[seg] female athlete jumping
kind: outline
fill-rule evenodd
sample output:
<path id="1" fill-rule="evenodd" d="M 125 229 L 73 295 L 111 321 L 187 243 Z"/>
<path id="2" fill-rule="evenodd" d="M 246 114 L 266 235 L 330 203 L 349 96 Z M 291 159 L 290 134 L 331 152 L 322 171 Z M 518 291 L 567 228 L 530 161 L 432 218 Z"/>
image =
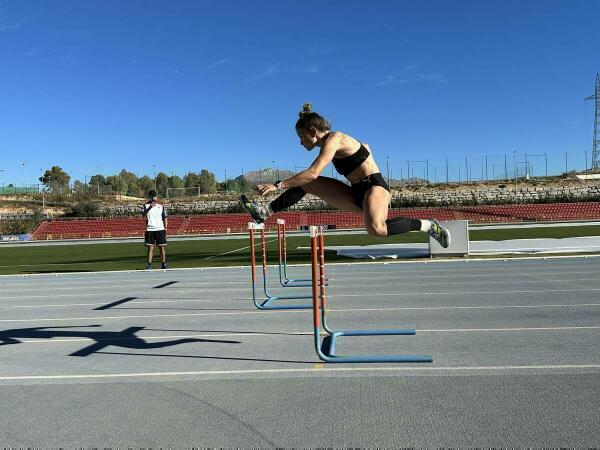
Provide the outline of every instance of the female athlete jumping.
<path id="1" fill-rule="evenodd" d="M 373 158 L 369 146 L 342 132 L 332 131 L 330 123 L 317 113 L 311 111 L 311 104 L 305 104 L 295 127 L 302 146 L 310 151 L 317 147 L 321 148 L 319 154 L 309 168 L 287 179 L 270 184 L 261 184 L 257 186 L 258 192 L 263 196 L 275 191 L 284 192 L 269 204 L 259 204 L 242 195 L 241 204 L 257 223 L 261 223 L 274 213 L 281 211 L 297 203 L 308 193 L 315 195 L 330 205 L 339 209 L 363 213 L 367 233 L 373 236 L 382 237 L 413 231 L 425 231 L 447 249 L 450 242 L 450 233 L 436 221 L 432 219 L 420 220 L 407 217 L 397 217 L 388 219 L 388 207 L 391 197 L 390 190 Z M 320 175 L 329 163 L 333 163 L 336 170 L 350 182 L 349 186 L 335 179 Z"/>

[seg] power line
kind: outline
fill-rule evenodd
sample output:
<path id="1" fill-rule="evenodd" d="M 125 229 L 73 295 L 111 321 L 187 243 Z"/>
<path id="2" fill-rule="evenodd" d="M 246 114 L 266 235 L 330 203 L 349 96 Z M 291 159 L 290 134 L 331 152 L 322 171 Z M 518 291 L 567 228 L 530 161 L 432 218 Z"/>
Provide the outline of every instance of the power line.
<path id="1" fill-rule="evenodd" d="M 600 82 L 600 74 L 597 74 L 596 78 L 595 89 L 595 94 L 584 99 L 587 100 L 595 100 L 594 130 L 593 131 L 592 160 L 592 170 L 600 169 L 599 153 L 600 151 Z"/>

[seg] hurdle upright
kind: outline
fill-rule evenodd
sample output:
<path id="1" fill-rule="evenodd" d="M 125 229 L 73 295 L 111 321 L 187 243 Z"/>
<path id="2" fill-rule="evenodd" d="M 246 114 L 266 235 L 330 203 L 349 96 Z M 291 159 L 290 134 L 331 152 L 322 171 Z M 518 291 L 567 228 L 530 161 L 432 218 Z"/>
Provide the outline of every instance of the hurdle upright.
<path id="1" fill-rule="evenodd" d="M 278 245 L 279 267 L 279 280 L 281 285 L 285 287 L 311 287 L 311 278 L 302 278 L 290 279 L 287 270 L 287 247 L 286 224 L 285 219 L 277 219 L 277 235 Z"/>
<path id="2" fill-rule="evenodd" d="M 412 355 L 389 355 L 341 356 L 335 354 L 336 337 L 345 336 L 369 336 L 392 335 L 416 335 L 416 330 L 410 329 L 364 330 L 333 331 L 326 324 L 326 304 L 324 270 L 324 241 L 322 227 L 310 226 L 311 252 L 312 284 L 314 338 L 316 353 L 322 361 L 334 363 L 366 363 L 387 362 L 410 363 L 429 363 L 433 362 L 432 356 Z M 326 336 L 321 340 L 321 325 L 322 323 Z"/>
<path id="3" fill-rule="evenodd" d="M 266 310 L 310 309 L 312 306 L 309 301 L 305 304 L 285 305 L 276 305 L 270 303 L 277 300 L 287 300 L 308 299 L 312 298 L 312 295 L 282 295 L 278 296 L 270 294 L 268 290 L 267 277 L 266 241 L 265 239 L 264 224 L 257 224 L 253 222 L 249 222 L 248 227 L 250 235 L 251 268 L 252 290 L 252 296 L 254 305 L 259 309 Z M 256 262 L 255 239 L 255 231 L 260 229 L 261 245 L 262 273 L 263 277 L 263 288 L 266 297 L 260 301 L 257 297 L 256 288 Z"/>

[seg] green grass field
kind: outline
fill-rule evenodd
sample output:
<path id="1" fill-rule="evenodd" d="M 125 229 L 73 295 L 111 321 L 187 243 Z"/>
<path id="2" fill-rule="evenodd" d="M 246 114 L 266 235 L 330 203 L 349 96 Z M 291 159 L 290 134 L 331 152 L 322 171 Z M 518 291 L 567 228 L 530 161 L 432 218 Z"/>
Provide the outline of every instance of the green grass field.
<path id="1" fill-rule="evenodd" d="M 142 243 L 111 243 L 82 245 L 34 246 L 0 247 L 0 274 L 19 274 L 65 272 L 76 272 L 143 269 L 145 265 L 145 250 Z M 209 267 L 239 265 L 248 265 L 250 258 L 249 239 L 216 239 L 207 240 L 171 241 L 168 246 L 168 263 L 170 268 Z M 600 236 L 600 226 L 578 226 L 572 227 L 529 228 L 498 230 L 471 230 L 470 241 L 536 238 L 559 238 L 581 236 Z M 367 245 L 381 243 L 404 243 L 427 242 L 427 236 L 423 233 L 410 233 L 384 239 L 377 239 L 364 235 L 326 235 L 326 245 Z M 308 237 L 288 237 L 288 263 L 307 263 L 309 259 L 308 250 L 297 247 L 309 247 Z M 268 237 L 269 262 L 277 263 L 276 241 L 274 237 Z M 328 252 L 327 262 L 352 262 L 351 259 L 339 257 L 333 252 Z M 156 249 L 154 266 L 159 267 Z"/>

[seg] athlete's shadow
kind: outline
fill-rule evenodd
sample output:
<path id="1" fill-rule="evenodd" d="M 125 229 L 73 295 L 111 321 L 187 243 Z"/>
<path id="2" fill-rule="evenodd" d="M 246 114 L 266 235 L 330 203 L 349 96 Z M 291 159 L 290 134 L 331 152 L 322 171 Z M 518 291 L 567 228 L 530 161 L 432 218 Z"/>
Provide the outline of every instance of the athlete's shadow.
<path id="1" fill-rule="evenodd" d="M 6 345 L 23 343 L 20 339 L 30 338 L 31 339 L 48 339 L 62 337 L 73 337 L 88 338 L 97 342 L 88 346 L 69 355 L 82 357 L 98 352 L 106 347 L 113 346 L 134 349 L 153 349 L 173 346 L 181 344 L 194 342 L 213 343 L 240 344 L 240 341 L 218 340 L 214 340 L 190 338 L 186 338 L 167 341 L 150 343 L 135 335 L 146 327 L 131 327 L 127 328 L 122 331 L 63 331 L 57 329 L 72 328 L 82 328 L 86 327 L 93 328 L 102 326 L 100 325 L 88 325 L 73 327 L 66 326 L 50 327 L 40 327 L 4 330 L 0 332 L 0 345 Z"/>

